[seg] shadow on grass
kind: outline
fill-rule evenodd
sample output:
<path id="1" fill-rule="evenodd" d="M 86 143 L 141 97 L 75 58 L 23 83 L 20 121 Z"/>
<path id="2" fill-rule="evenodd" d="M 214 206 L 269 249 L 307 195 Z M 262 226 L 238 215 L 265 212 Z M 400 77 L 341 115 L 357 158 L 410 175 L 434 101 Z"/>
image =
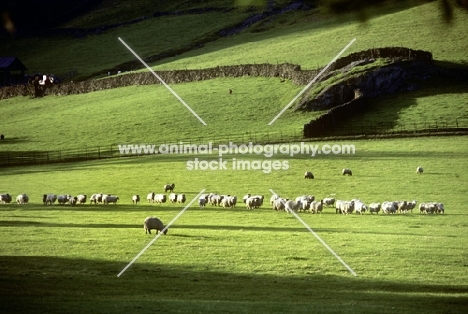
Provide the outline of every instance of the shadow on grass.
<path id="1" fill-rule="evenodd" d="M 256 269 L 257 273 L 234 273 L 219 267 L 214 260 L 214 267 L 209 269 L 202 265 L 170 265 L 161 261 L 152 263 L 136 262 L 118 278 L 117 274 L 128 264 L 124 262 L 42 256 L 0 256 L 2 312 L 11 313 L 149 313 L 155 312 L 174 313 L 336 313 L 465 313 L 468 300 L 468 286 L 418 283 L 409 280 L 401 281 L 381 280 L 362 277 L 353 277 L 345 270 L 340 274 L 326 274 L 312 266 L 307 275 L 294 275 L 294 271 L 280 276 L 261 273 L 261 265 Z"/>
<path id="2" fill-rule="evenodd" d="M 279 227 L 263 226 L 241 225 L 182 225 L 175 223 L 169 227 L 170 231 L 167 236 L 191 237 L 182 230 L 199 230 L 243 232 L 268 232 L 279 233 L 283 232 L 292 233 L 311 233 L 301 225 L 297 227 Z M 143 218 L 141 223 L 120 224 L 108 223 L 87 223 L 83 224 L 67 223 L 60 223 L 12 220 L 8 221 L 0 220 L 0 227 L 25 228 L 37 227 L 38 228 L 62 228 L 71 229 L 75 228 L 86 229 L 92 228 L 105 229 L 143 229 Z M 351 230 L 348 228 L 319 228 L 312 225 L 312 229 L 319 234 L 329 233 L 327 234 L 342 234 L 346 235 L 350 233 L 354 235 L 360 234 L 369 235 L 395 235 L 395 233 L 384 231 L 367 230 L 355 229 Z M 425 234 L 399 231 L 397 236 L 414 236 L 416 237 L 425 236 Z M 408 227 L 418 229 L 422 226 L 410 226 Z"/>

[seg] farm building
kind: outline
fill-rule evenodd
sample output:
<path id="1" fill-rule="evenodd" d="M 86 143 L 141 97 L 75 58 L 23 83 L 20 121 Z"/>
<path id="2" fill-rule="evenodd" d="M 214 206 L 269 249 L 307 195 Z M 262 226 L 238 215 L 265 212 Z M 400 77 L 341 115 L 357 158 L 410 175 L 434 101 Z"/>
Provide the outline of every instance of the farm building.
<path id="1" fill-rule="evenodd" d="M 23 83 L 24 81 L 25 72 L 27 69 L 21 61 L 16 57 L 0 57 L 0 86 L 6 86 L 18 84 Z"/>

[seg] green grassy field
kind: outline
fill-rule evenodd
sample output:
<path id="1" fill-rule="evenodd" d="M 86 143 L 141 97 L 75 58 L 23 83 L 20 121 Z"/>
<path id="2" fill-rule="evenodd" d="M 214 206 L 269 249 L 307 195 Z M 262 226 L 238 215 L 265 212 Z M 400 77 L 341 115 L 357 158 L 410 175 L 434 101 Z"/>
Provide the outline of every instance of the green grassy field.
<path id="1" fill-rule="evenodd" d="M 145 313 L 156 308 L 167 313 L 218 312 L 246 312 L 291 313 L 317 311 L 325 313 L 422 313 L 463 313 L 468 299 L 466 247 L 468 218 L 465 207 L 467 186 L 465 137 L 434 137 L 421 139 L 357 140 L 352 142 L 357 149 L 354 155 L 319 155 L 313 158 L 303 155 L 288 158 L 282 154 L 267 158 L 256 155 L 235 155 L 223 156 L 228 162 L 228 171 L 187 171 L 186 164 L 194 158 L 219 158 L 214 155 L 206 156 L 166 155 L 1 169 L 0 191 L 13 194 L 26 193 L 30 196 L 30 205 L 0 204 L 0 245 L 2 249 L 0 268 L 2 304 L 2 312 L 29 313 L 82 313 L 86 312 Z M 336 215 L 334 208 L 326 208 L 322 215 L 298 214 L 356 273 L 356 278 L 291 215 L 272 211 L 267 204 L 258 210 L 248 211 L 240 203 L 236 209 L 224 209 L 210 206 L 201 210 L 194 204 L 129 268 L 120 277 L 116 276 L 154 237 L 143 233 L 142 223 L 145 217 L 155 214 L 168 224 L 184 206 L 172 204 L 130 204 L 131 195 L 138 194 L 144 199 L 148 191 L 162 192 L 162 185 L 176 182 L 176 192 L 185 193 L 190 201 L 200 190 L 242 196 L 247 193 L 263 194 L 268 201 L 270 188 L 283 197 L 312 194 L 319 198 L 332 195 L 339 199 L 359 198 L 366 202 L 407 199 L 444 202 L 446 215 L 420 215 L 417 210 L 413 213 L 392 215 Z M 42 206 L 42 193 L 92 194 L 97 192 L 112 193 L 121 197 L 119 205 Z M 232 158 L 247 160 L 286 160 L 290 169 L 270 172 L 231 170 Z M 340 170 L 344 167 L 353 168 L 353 177 L 343 177 Z M 314 171 L 315 180 L 303 179 L 304 170 Z M 415 173 L 417 164 L 426 168 L 423 176 Z M 346 141 L 329 144 L 352 144 Z"/>
<path id="2" fill-rule="evenodd" d="M 395 12 L 387 8 L 392 14 L 379 14 L 363 23 L 348 17 L 338 18 L 318 13 L 314 10 L 286 13 L 266 23 L 237 35 L 219 39 L 187 53 L 181 54 L 173 58 L 164 58 L 155 65 L 157 70 L 169 69 L 204 68 L 222 65 L 230 65 L 252 63 L 280 63 L 287 62 L 299 64 L 304 68 L 315 68 L 326 65 L 353 37 L 358 39 L 346 54 L 377 47 L 398 46 L 431 51 L 437 60 L 466 63 L 466 51 L 468 47 L 464 37 L 464 31 L 468 16 L 459 9 L 455 9 L 453 22 L 449 27 L 441 21 L 437 1 Z M 37 72 L 62 74 L 72 69 L 77 69 L 80 77 L 84 77 L 100 71 L 103 73 L 121 63 L 134 60 L 133 56 L 125 49 L 116 38 L 121 37 L 142 57 L 152 56 L 171 49 L 177 49 L 202 39 L 229 25 L 234 25 L 249 15 L 240 9 L 227 13 L 218 13 L 192 14 L 148 19 L 140 23 L 109 30 L 102 35 L 78 39 L 68 38 L 49 38 L 8 40 L 0 48 L 0 55 L 17 55 L 25 64 L 31 73 Z"/>
<path id="3" fill-rule="evenodd" d="M 227 170 L 187 170 L 188 163 L 194 160 L 219 161 L 219 155 L 162 155 L 0 168 L 0 193 L 29 194 L 29 205 L 0 204 L 0 313 L 311 313 L 465 313 L 468 300 L 467 211 L 466 136 L 360 140 L 308 143 L 319 145 L 355 144 L 356 154 L 327 154 L 265 157 L 261 155 L 228 154 L 223 157 Z M 71 96 L 34 99 L 20 97 L 0 101 L 1 131 L 7 138 L 0 142 L 0 151 L 62 150 L 119 144 L 172 143 L 201 137 L 204 144 L 217 138 L 262 133 L 301 133 L 302 125 L 321 113 L 286 112 L 271 127 L 267 124 L 303 88 L 277 78 L 242 77 L 175 85 L 171 86 L 209 125 L 203 126 L 162 86 L 135 86 Z M 240 34 L 218 40 L 190 52 L 152 64 L 157 70 L 195 68 L 248 63 L 297 63 L 306 69 L 325 65 L 355 36 L 357 40 L 348 53 L 375 47 L 401 46 L 432 51 L 434 58 L 453 64 L 466 64 L 465 27 L 468 15 L 456 9 L 451 27 L 440 22 L 437 1 L 422 5 L 385 11 L 362 24 L 349 16 L 338 19 L 312 11 L 287 13 Z M 228 14 L 215 13 L 163 17 L 108 31 L 101 35 L 79 39 L 57 38 L 11 40 L 0 46 L 0 55 L 18 55 L 31 71 L 62 73 L 76 67 L 82 77 L 134 59 L 116 39 L 120 36 L 144 57 L 199 41 L 225 26 L 237 23 L 248 15 L 240 9 Z M 168 223 L 182 211 L 183 205 L 145 203 L 148 192 L 162 193 L 164 184 L 175 182 L 175 192 L 185 194 L 190 201 L 202 190 L 241 197 L 246 193 L 265 195 L 268 204 L 271 189 L 283 197 L 314 194 L 318 199 L 330 196 L 347 200 L 357 197 L 367 203 L 400 200 L 435 201 L 445 203 L 445 215 L 400 214 L 394 215 L 336 215 L 334 208 L 325 208 L 323 215 L 298 214 L 358 275 L 353 276 L 293 215 L 274 211 L 267 205 L 249 212 L 240 201 L 235 209 L 193 205 L 118 278 L 118 274 L 155 236 L 145 234 L 142 225 L 146 216 L 155 215 Z M 370 112 L 351 121 L 391 122 L 397 130 L 399 125 L 435 119 L 466 119 L 466 86 L 435 81 L 414 92 L 391 96 L 373 103 Z M 44 206 L 41 197 L 45 193 L 89 195 L 101 192 L 120 196 L 118 205 Z M 132 18 L 145 12 L 144 0 L 122 14 L 122 7 L 92 13 L 67 25 L 71 27 L 88 27 Z M 263 165 L 265 169 L 233 170 L 234 160 Z M 288 167 L 266 172 L 269 163 L 278 160 Z M 131 205 L 131 195 L 140 194 L 143 204 Z M 341 176 L 341 168 L 351 167 L 354 176 Z M 306 169 L 314 172 L 315 180 L 302 179 Z M 415 174 L 417 165 L 426 169 L 422 175 Z M 174 1 L 168 9 L 184 8 Z M 102 10 L 112 3 L 104 0 Z"/>

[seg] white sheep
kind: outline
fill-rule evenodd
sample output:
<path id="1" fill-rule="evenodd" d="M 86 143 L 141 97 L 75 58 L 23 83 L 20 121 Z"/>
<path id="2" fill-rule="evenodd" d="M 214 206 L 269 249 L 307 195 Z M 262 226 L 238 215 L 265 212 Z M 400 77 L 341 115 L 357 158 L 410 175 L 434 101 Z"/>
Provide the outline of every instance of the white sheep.
<path id="1" fill-rule="evenodd" d="M 416 173 L 418 174 L 422 174 L 424 170 L 423 169 L 421 166 L 418 166 L 416 169 Z"/>
<path id="2" fill-rule="evenodd" d="M 329 206 L 333 206 L 335 203 L 335 198 L 324 198 L 323 201 L 324 205 Z"/>
<path id="3" fill-rule="evenodd" d="M 177 201 L 177 194 L 175 193 L 171 193 L 169 196 L 169 201 L 172 203 L 176 203 Z"/>
<path id="4" fill-rule="evenodd" d="M 153 217 L 147 217 L 144 222 L 144 226 L 145 234 L 149 233 L 150 234 L 151 234 L 151 230 L 154 229 L 156 230 L 156 234 L 158 234 L 158 232 L 162 232 L 166 235 L 168 231 L 168 228 L 165 227 L 163 223 L 159 218 Z"/>
<path id="5" fill-rule="evenodd" d="M 77 196 L 71 196 L 68 202 L 71 206 L 75 206 L 77 204 L 77 200 L 78 200 Z"/>
<path id="6" fill-rule="evenodd" d="M 322 213 L 323 208 L 323 204 L 324 204 L 323 200 L 319 200 L 321 201 L 312 201 L 310 204 L 310 213 L 316 214 L 317 213 Z"/>
<path id="7" fill-rule="evenodd" d="M 102 201 L 102 193 L 98 193 L 96 194 L 92 194 L 91 198 L 90 199 L 90 204 L 93 203 L 95 204 L 103 202 Z"/>
<path id="8" fill-rule="evenodd" d="M 200 207 L 200 209 L 204 208 L 207 202 L 206 198 L 204 197 L 200 197 L 198 201 L 198 203 Z"/>
<path id="9" fill-rule="evenodd" d="M 372 203 L 370 204 L 369 205 L 369 213 L 373 214 L 374 213 L 378 214 L 378 212 L 379 212 L 381 208 L 381 204 L 379 203 Z"/>
<path id="10" fill-rule="evenodd" d="M 209 200 L 209 203 L 214 206 L 220 206 L 221 202 L 224 197 L 222 195 L 216 194 L 212 194 Z"/>
<path id="11" fill-rule="evenodd" d="M 140 201 L 140 196 L 136 194 L 132 196 L 132 204 L 138 204 Z"/>
<path id="12" fill-rule="evenodd" d="M 277 210 L 276 211 L 280 210 L 284 210 L 285 208 L 285 206 L 284 205 L 287 200 L 279 197 L 274 201 L 274 204 L 272 206 L 273 210 Z"/>
<path id="13" fill-rule="evenodd" d="M 255 198 L 258 199 L 257 202 L 256 208 L 258 208 L 262 206 L 263 204 L 264 199 L 264 195 L 255 195 L 251 196 L 251 198 Z"/>
<path id="14" fill-rule="evenodd" d="M 85 204 L 87 200 L 87 195 L 82 194 L 78 194 L 80 195 L 77 195 L 77 204 Z"/>
<path id="15" fill-rule="evenodd" d="M 413 211 L 413 210 L 416 206 L 417 202 L 418 201 L 415 200 L 407 202 L 407 208 L 408 212 L 410 209 L 412 213 Z"/>
<path id="16" fill-rule="evenodd" d="M 25 194 L 19 194 L 16 198 L 16 199 L 17 204 L 24 205 L 22 204 L 27 204 L 29 200 L 28 196 Z"/>
<path id="17" fill-rule="evenodd" d="M 155 193 L 154 192 L 150 192 L 147 196 L 147 199 L 148 203 L 153 202 L 154 202 Z"/>
<path id="18" fill-rule="evenodd" d="M 361 214 L 365 212 L 368 209 L 366 204 L 363 202 L 359 200 L 355 200 L 354 205 L 354 210 L 356 214 Z"/>
<path id="19" fill-rule="evenodd" d="M 386 214 L 394 214 L 397 212 L 398 208 L 398 204 L 399 203 L 390 201 L 386 201 L 382 203 L 381 208 L 383 213 Z"/>
<path id="20" fill-rule="evenodd" d="M 445 212 L 444 204 L 442 203 L 435 203 L 436 207 L 436 212 L 440 214 L 444 214 Z"/>
<path id="21" fill-rule="evenodd" d="M 287 213 L 297 212 L 298 209 L 300 205 L 300 203 L 292 201 L 293 200 L 287 200 L 284 204 L 284 208 Z"/>
<path id="22" fill-rule="evenodd" d="M 165 203 L 167 199 L 165 194 L 155 194 L 154 197 L 154 202 L 157 203 Z"/>
<path id="23" fill-rule="evenodd" d="M 185 194 L 178 194 L 177 197 L 177 203 L 181 203 L 181 204 L 185 203 L 186 199 L 186 198 Z"/>
<path id="24" fill-rule="evenodd" d="M 397 203 L 397 207 L 398 207 L 397 211 L 401 213 L 407 213 L 408 209 L 408 202 L 406 201 L 398 201 Z"/>
<path id="25" fill-rule="evenodd" d="M 354 210 L 354 201 L 350 201 L 338 200 L 335 203 L 336 213 L 347 214 L 349 214 L 353 212 Z"/>
<path id="26" fill-rule="evenodd" d="M 117 196 L 111 195 L 107 195 L 104 197 L 103 195 L 103 200 L 102 200 L 104 204 L 114 203 L 115 206 L 116 204 L 119 199 L 119 197 Z"/>
<path id="27" fill-rule="evenodd" d="M 58 204 L 64 205 L 64 204 L 68 203 L 71 198 L 71 195 L 67 195 L 69 194 L 65 195 L 59 195 L 57 198 Z"/>
<path id="28" fill-rule="evenodd" d="M 273 206 L 276 200 L 280 198 L 280 196 L 275 194 L 276 195 L 272 195 L 270 199 L 270 205 Z M 250 194 L 248 194 L 249 196 L 250 198 Z"/>
<path id="29" fill-rule="evenodd" d="M 50 205 L 54 204 L 57 199 L 57 195 L 53 194 L 47 194 L 46 199 L 46 205 Z"/>
<path id="30" fill-rule="evenodd" d="M 352 172 L 351 169 L 347 168 L 344 168 L 342 171 L 342 175 L 345 175 L 352 176 Z"/>

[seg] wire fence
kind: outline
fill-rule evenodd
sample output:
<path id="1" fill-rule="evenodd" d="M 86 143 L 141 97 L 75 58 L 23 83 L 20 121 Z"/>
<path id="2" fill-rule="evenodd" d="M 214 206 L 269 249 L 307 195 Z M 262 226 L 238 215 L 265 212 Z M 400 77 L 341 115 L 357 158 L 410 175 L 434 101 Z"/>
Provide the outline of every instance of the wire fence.
<path id="1" fill-rule="evenodd" d="M 468 119 L 459 119 L 453 120 L 440 119 L 422 122 L 409 122 L 405 124 L 383 123 L 368 123 L 352 124 L 336 127 L 328 126 L 323 132 L 319 130 L 304 137 L 305 130 L 293 130 L 287 131 L 255 133 L 251 132 L 240 134 L 205 137 L 197 137 L 172 141 L 165 141 L 149 143 L 124 143 L 74 149 L 46 151 L 0 151 L 0 167 L 6 167 L 16 165 L 57 163 L 114 158 L 132 157 L 153 154 L 161 154 L 160 149 L 163 145 L 167 149 L 172 146 L 189 145 L 210 145 L 214 148 L 232 143 L 237 145 L 250 143 L 255 144 L 287 143 L 301 141 L 324 140 L 338 140 L 343 137 L 376 136 L 415 136 L 423 134 L 468 134 Z M 140 148 L 145 146 L 155 149 L 148 151 Z M 133 144 L 133 149 L 128 146 Z M 126 151 L 123 145 L 127 145 Z"/>
<path id="2" fill-rule="evenodd" d="M 0 152 L 0 167 L 4 167 L 16 165 L 39 164 L 80 161 L 101 159 L 127 157 L 131 157 L 152 154 L 159 154 L 158 148 L 163 147 L 186 145 L 211 145 L 211 147 L 216 148 L 222 145 L 249 143 L 260 144 L 288 142 L 298 141 L 302 139 L 302 130 L 294 130 L 287 132 L 270 132 L 258 133 L 248 132 L 243 134 L 207 137 L 199 137 L 187 139 L 182 139 L 174 141 L 166 141 L 147 143 L 125 143 L 102 146 L 63 150 L 43 151 L 14 151 Z M 154 146 L 156 149 L 149 152 L 140 148 L 144 146 Z M 133 149 L 128 147 L 133 144 Z M 123 149 L 126 144 L 127 150 Z"/>
<path id="3" fill-rule="evenodd" d="M 427 120 L 423 122 L 409 121 L 405 123 L 397 123 L 397 124 L 389 122 L 344 124 L 343 126 L 336 126 L 326 132 L 321 133 L 320 136 L 327 135 L 337 136 L 344 135 L 348 136 L 369 135 L 395 135 L 408 136 L 412 134 L 416 135 L 423 133 L 438 133 L 461 132 L 468 132 L 468 119 L 457 119 L 453 120 L 441 119 L 435 119 L 433 120 Z"/>

